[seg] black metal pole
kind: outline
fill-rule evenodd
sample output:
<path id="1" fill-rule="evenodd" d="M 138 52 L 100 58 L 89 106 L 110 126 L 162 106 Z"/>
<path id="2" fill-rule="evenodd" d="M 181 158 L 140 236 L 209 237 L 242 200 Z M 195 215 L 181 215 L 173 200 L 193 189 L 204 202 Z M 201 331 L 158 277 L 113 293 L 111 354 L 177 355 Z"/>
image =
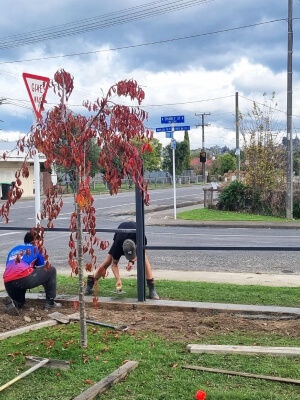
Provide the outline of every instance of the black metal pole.
<path id="1" fill-rule="evenodd" d="M 138 301 L 144 302 L 146 299 L 145 276 L 145 238 L 144 215 L 144 193 L 140 189 L 137 183 L 136 185 L 135 193 L 136 195 L 136 233 L 137 255 L 137 281 L 138 297 Z"/>

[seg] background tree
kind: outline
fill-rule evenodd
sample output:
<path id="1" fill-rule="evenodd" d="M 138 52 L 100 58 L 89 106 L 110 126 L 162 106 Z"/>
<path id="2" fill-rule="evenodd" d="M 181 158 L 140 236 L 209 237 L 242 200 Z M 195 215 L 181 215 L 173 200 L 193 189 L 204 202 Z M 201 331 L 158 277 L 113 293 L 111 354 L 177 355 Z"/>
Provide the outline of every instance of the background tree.
<path id="1" fill-rule="evenodd" d="M 187 146 L 187 150 L 184 162 L 184 169 L 187 170 L 191 169 L 191 156 L 190 145 L 189 132 L 187 131 L 185 131 L 184 136 L 184 141 L 186 142 Z"/>
<path id="2" fill-rule="evenodd" d="M 186 156 L 189 151 L 187 143 L 184 141 L 180 142 L 176 142 L 175 156 L 175 171 L 176 175 L 181 175 L 184 169 L 185 165 Z M 172 176 L 173 172 L 173 161 L 172 154 L 173 150 L 172 149 L 171 144 L 167 146 L 166 146 L 163 151 L 163 170 L 169 172 Z"/>
<path id="3" fill-rule="evenodd" d="M 261 107 L 254 101 L 252 111 L 245 120 L 242 115 L 240 124 L 242 136 L 244 141 L 245 164 L 244 168 L 246 172 L 246 184 L 250 186 L 256 191 L 261 191 L 265 189 L 273 189 L 278 188 L 284 184 L 285 180 L 285 169 L 286 164 L 285 155 L 280 145 L 282 134 L 277 128 L 277 124 L 273 119 L 273 115 L 276 108 L 276 102 L 274 105 L 275 96 L 274 92 L 268 104 L 266 99 Z"/>
<path id="4" fill-rule="evenodd" d="M 216 159 L 213 162 L 211 169 L 211 174 L 214 175 L 223 175 L 229 171 L 235 171 L 236 167 L 236 161 L 235 157 L 228 153 L 222 155 L 218 155 Z"/>
<path id="5" fill-rule="evenodd" d="M 143 159 L 144 167 L 144 171 L 158 171 L 161 169 L 162 155 L 162 145 L 157 138 L 153 138 L 149 141 L 149 145 L 151 149 L 151 151 L 149 151 L 142 153 L 141 149 L 145 141 L 139 141 L 133 138 L 133 142 L 136 147 L 139 151 L 139 156 Z"/>
<path id="6" fill-rule="evenodd" d="M 45 120 L 40 119 L 29 138 L 19 140 L 17 147 L 21 152 L 26 151 L 27 155 L 32 156 L 36 149 L 46 157 L 45 166 L 48 170 L 53 163 L 64 168 L 76 179 L 75 186 L 75 209 L 70 219 L 69 262 L 73 274 L 79 275 L 79 295 L 81 346 L 86 348 L 87 344 L 84 297 L 83 293 L 84 285 L 84 264 L 83 257 L 86 257 L 85 269 L 90 272 L 96 265 L 97 258 L 95 252 L 96 248 L 105 249 L 108 243 L 98 239 L 96 235 L 96 226 L 95 209 L 93 205 L 93 198 L 90 192 L 90 183 L 91 163 L 88 159 L 89 144 L 95 140 L 100 150 L 98 164 L 105 169 L 105 179 L 110 185 L 111 194 L 116 194 L 120 188 L 122 175 L 130 174 L 140 189 L 145 191 L 145 202 L 148 203 L 147 185 L 143 183 L 141 172 L 142 161 L 139 156 L 139 152 L 132 142 L 133 137 L 145 141 L 140 149 L 142 153 L 149 150 L 149 145 L 146 139 L 151 137 L 151 133 L 145 129 L 143 122 L 147 118 L 147 114 L 138 107 L 129 107 L 112 102 L 111 98 L 124 96 L 136 101 L 140 104 L 144 98 L 144 91 L 132 80 L 119 82 L 111 87 L 106 95 L 92 103 L 88 100 L 84 104 L 90 112 L 90 116 L 74 115 L 67 109 L 66 104 L 73 90 L 73 77 L 64 70 L 58 70 L 51 84 L 52 89 L 60 96 L 60 103 L 48 112 Z M 58 216 L 63 206 L 63 202 L 60 190 L 52 189 L 48 193 L 42 205 L 41 220 L 47 220 L 47 227 L 53 227 L 53 222 Z M 9 194 L 7 202 L 2 205 L 0 215 L 8 221 L 10 207 L 22 196 L 21 177 L 25 178 L 29 176 L 26 159 L 21 170 L 16 172 L 16 184 Z M 49 265 L 48 254 L 43 246 L 44 234 L 44 229 L 40 224 L 37 229 L 41 236 L 41 240 L 38 245 L 40 251 L 43 251 L 46 265 Z M 114 165 L 117 157 L 121 164 L 121 170 Z M 85 231 L 83 238 L 83 227 Z"/>

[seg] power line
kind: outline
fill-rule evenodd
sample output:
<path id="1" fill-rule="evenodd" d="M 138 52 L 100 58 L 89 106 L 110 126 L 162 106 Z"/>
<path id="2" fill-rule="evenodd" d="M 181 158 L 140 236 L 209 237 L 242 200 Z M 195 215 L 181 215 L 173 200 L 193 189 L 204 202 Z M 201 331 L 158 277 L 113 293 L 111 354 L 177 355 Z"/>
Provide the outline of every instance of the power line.
<path id="1" fill-rule="evenodd" d="M 123 50 L 154 45 L 162 44 L 167 43 L 184 40 L 201 37 L 217 34 L 230 32 L 232 31 L 244 29 L 263 25 L 279 22 L 285 21 L 285 19 L 277 19 L 263 22 L 236 27 L 215 31 L 211 32 L 192 35 L 181 37 L 163 40 L 145 43 L 113 48 L 86 52 L 74 53 L 70 54 L 53 56 L 38 58 L 9 61 L 0 62 L 0 64 L 8 64 L 26 62 L 39 61 L 53 59 L 70 57 L 86 55 L 102 53 L 113 51 Z"/>
<path id="2" fill-rule="evenodd" d="M 240 97 L 252 102 L 256 102 L 254 103 L 258 104 L 262 106 L 265 106 L 272 110 L 274 110 L 285 114 L 288 112 L 279 109 L 277 108 L 272 107 L 263 103 L 261 103 L 255 100 L 251 99 L 248 98 L 241 95 L 240 96 Z M 300 119 L 300 116 L 296 115 L 293 114 L 294 117 L 299 117 Z"/>
<path id="3" fill-rule="evenodd" d="M 201 4 L 204 4 L 215 0 L 178 0 L 172 1 L 168 0 L 158 1 L 126 9 L 120 10 L 116 12 L 69 23 L 26 33 L 13 35 L 0 39 L 0 50 L 23 46 L 30 44 L 41 42 L 84 33 L 91 31 L 103 29 L 118 25 L 127 23 L 160 15 L 184 9 Z"/>

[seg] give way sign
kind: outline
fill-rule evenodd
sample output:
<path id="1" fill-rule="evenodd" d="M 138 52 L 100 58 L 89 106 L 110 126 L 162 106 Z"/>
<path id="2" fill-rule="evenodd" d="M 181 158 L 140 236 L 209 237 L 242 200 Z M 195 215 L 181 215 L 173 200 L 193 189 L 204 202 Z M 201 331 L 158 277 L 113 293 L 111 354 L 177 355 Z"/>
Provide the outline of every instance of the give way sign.
<path id="1" fill-rule="evenodd" d="M 43 110 L 43 104 L 45 101 L 46 96 L 50 81 L 50 78 L 34 75 L 26 73 L 23 73 L 23 77 L 29 96 L 33 106 L 34 111 L 38 120 L 42 117 L 41 113 Z"/>

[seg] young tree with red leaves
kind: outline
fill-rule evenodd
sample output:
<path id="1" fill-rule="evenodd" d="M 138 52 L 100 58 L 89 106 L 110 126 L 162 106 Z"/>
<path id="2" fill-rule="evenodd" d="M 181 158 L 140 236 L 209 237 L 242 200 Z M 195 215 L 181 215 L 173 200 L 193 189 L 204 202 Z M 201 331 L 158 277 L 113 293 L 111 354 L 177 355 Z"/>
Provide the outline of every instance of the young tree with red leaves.
<path id="1" fill-rule="evenodd" d="M 122 177 L 129 174 L 141 190 L 145 192 L 145 204 L 149 201 L 147 186 L 143 181 L 142 170 L 142 161 L 132 139 L 142 143 L 141 152 L 152 151 L 149 142 L 153 134 L 144 128 L 144 122 L 147 118 L 147 114 L 137 106 L 130 106 L 118 104 L 112 100 L 116 97 L 129 97 L 140 105 L 144 97 L 144 92 L 134 80 L 121 81 L 111 87 L 106 95 L 93 102 L 87 101 L 83 104 L 90 111 L 90 116 L 76 115 L 69 110 L 66 104 L 73 90 L 73 77 L 64 70 L 58 70 L 51 84 L 52 89 L 60 96 L 60 103 L 48 112 L 45 119 L 40 119 L 31 130 L 32 133 L 28 139 L 23 138 L 18 143 L 18 149 L 32 156 L 36 150 L 46 156 L 45 167 L 50 169 L 52 164 L 60 165 L 66 170 L 73 180 L 75 201 L 75 209 L 71 216 L 70 226 L 69 255 L 69 263 L 73 274 L 79 275 L 79 294 L 81 337 L 81 347 L 87 347 L 87 341 L 84 298 L 84 255 L 89 258 L 85 265 L 85 270 L 89 272 L 96 267 L 97 259 L 95 253 L 95 247 L 104 249 L 108 246 L 107 242 L 99 240 L 96 235 L 96 225 L 95 210 L 91 193 L 89 175 L 91 166 L 87 156 L 90 143 L 96 140 L 100 153 L 98 164 L 105 169 L 104 180 L 109 183 L 111 194 L 117 194 L 120 187 Z M 63 205 L 60 187 L 50 189 L 42 205 L 41 220 L 47 220 L 47 228 L 53 227 L 53 222 L 58 216 Z M 25 159 L 23 166 L 16 174 L 16 183 L 9 195 L 7 201 L 0 210 L 0 215 L 8 221 L 10 206 L 22 196 L 21 177 L 27 178 L 29 174 Z M 41 238 L 38 248 L 43 251 L 45 260 L 48 265 L 48 256 L 46 251 L 43 247 L 44 229 L 41 224 L 37 229 Z M 95 305 L 98 298 L 94 298 Z"/>

